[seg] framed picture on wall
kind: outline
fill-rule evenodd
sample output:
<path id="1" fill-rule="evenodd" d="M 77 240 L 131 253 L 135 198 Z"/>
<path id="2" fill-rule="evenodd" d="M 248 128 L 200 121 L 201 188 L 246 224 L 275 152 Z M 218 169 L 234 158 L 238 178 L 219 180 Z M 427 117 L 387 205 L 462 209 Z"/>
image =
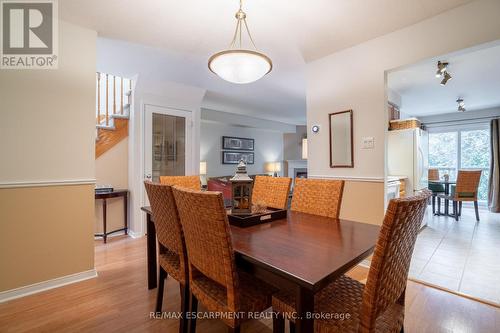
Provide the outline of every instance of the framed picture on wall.
<path id="1" fill-rule="evenodd" d="M 254 164 L 254 153 L 252 152 L 235 152 L 223 151 L 222 154 L 222 164 L 237 164 L 242 160 L 247 164 Z"/>
<path id="2" fill-rule="evenodd" d="M 254 139 L 247 138 L 233 137 L 223 136 L 222 139 L 222 149 L 225 150 L 235 150 L 254 151 Z"/>

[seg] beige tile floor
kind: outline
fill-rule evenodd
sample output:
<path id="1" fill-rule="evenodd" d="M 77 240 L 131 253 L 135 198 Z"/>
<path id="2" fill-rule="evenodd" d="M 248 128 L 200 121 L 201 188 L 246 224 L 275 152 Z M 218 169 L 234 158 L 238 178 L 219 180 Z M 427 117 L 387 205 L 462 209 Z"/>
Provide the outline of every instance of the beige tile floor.
<path id="1" fill-rule="evenodd" d="M 476 223 L 473 209 L 464 207 L 461 218 L 457 223 L 452 217 L 433 216 L 429 205 L 426 217 L 428 225 L 419 234 L 412 259 L 409 275 L 411 279 L 446 289 L 500 305 L 500 214 L 491 213 L 484 209 L 479 210 L 481 221 Z"/>

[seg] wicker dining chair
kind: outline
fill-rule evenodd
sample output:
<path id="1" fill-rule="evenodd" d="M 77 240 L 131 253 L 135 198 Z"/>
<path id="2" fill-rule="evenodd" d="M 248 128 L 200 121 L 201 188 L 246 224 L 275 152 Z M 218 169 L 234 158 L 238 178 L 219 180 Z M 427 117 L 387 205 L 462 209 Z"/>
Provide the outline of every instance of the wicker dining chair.
<path id="1" fill-rule="evenodd" d="M 291 182 L 291 178 L 283 177 L 257 176 L 256 175 L 253 187 L 252 200 L 255 203 L 262 203 L 268 207 L 280 209 L 288 209 L 288 199 L 290 191 Z"/>
<path id="2" fill-rule="evenodd" d="M 189 303 L 189 291 L 188 270 L 186 249 L 182 230 L 171 186 L 145 181 L 144 183 L 150 203 L 159 246 L 159 254 L 158 258 L 159 266 L 159 279 L 155 312 L 161 312 L 164 292 L 164 283 L 169 275 L 179 282 L 181 295 L 181 311 L 185 314 L 187 312 Z M 187 332 L 187 320 L 186 315 L 183 315 L 179 328 L 179 332 Z"/>
<path id="3" fill-rule="evenodd" d="M 429 168 L 428 171 L 428 180 L 431 181 L 435 181 L 440 179 L 439 173 L 439 169 L 435 168 Z"/>
<path id="4" fill-rule="evenodd" d="M 439 169 L 435 168 L 429 168 L 428 171 L 428 189 L 432 191 L 432 211 L 435 215 L 436 198 L 438 194 L 446 192 L 443 184 L 438 184 L 430 182 L 433 181 L 438 181 L 440 180 Z"/>
<path id="5" fill-rule="evenodd" d="M 201 185 L 200 176 L 198 175 L 194 175 L 192 176 L 160 176 L 160 183 L 166 185 L 174 186 L 179 186 L 185 188 L 196 190 L 200 190 L 201 189 Z"/>
<path id="6" fill-rule="evenodd" d="M 344 180 L 311 179 L 301 178 L 296 178 L 293 190 L 293 194 L 291 206 L 291 210 L 301 212 L 334 218 L 339 218 L 344 186 Z"/>
<path id="7" fill-rule="evenodd" d="M 478 189 L 482 172 L 482 170 L 459 170 L 458 172 L 456 186 L 451 187 L 449 195 L 441 194 L 438 195 L 438 200 L 442 199 L 453 201 L 453 214 L 457 222 L 461 214 L 463 201 L 473 201 L 475 210 L 476 220 L 480 222 L 478 206 Z M 440 202 L 438 201 L 438 207 Z"/>
<path id="8" fill-rule="evenodd" d="M 190 306 L 190 312 L 196 312 L 199 300 L 208 311 L 235 315 L 221 316 L 221 320 L 227 325 L 229 332 L 239 332 L 241 323 L 249 318 L 248 313 L 262 312 L 271 306 L 271 295 L 276 290 L 263 282 L 236 268 L 235 257 L 232 246 L 230 229 L 224 204 L 222 193 L 218 192 L 208 192 L 195 191 L 175 186 L 173 190 L 174 195 L 185 237 L 188 257 L 189 283 L 191 289 Z M 196 325 L 196 317 L 190 319 L 190 331 L 195 333 Z"/>
<path id="9" fill-rule="evenodd" d="M 318 293 L 315 297 L 315 313 L 340 314 L 350 314 L 350 318 L 338 319 L 323 319 L 315 320 L 314 328 L 316 333 L 345 333 L 349 332 L 372 333 L 395 333 L 403 331 L 404 308 L 405 292 L 409 268 L 412 254 L 420 226 L 425 214 L 428 199 L 431 195 L 430 191 L 424 190 L 422 194 L 412 197 L 392 199 L 388 206 L 375 248 L 367 280 L 366 286 L 344 274 Z M 278 333 L 284 333 L 284 317 L 293 319 L 292 313 L 295 313 L 295 299 L 293 293 L 281 291 L 273 296 L 272 306 L 274 311 L 278 313 L 273 322 L 273 332 Z"/>

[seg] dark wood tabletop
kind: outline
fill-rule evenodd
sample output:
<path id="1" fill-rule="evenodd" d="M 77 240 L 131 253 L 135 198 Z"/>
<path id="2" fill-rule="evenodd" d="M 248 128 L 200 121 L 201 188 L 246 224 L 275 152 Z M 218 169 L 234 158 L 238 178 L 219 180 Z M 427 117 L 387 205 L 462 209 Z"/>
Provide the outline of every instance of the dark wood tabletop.
<path id="1" fill-rule="evenodd" d="M 286 219 L 278 220 L 246 228 L 231 226 L 231 235 L 237 266 L 273 285 L 295 291 L 297 303 L 296 333 L 313 332 L 313 320 L 306 316 L 314 311 L 314 293 L 320 290 L 341 275 L 359 263 L 372 253 L 377 240 L 380 228 L 379 226 L 339 219 L 335 219 L 302 213 L 289 211 Z M 141 207 L 143 211 L 147 213 L 148 247 L 148 285 L 149 289 L 156 288 L 156 235 L 150 207 Z"/>
<path id="2" fill-rule="evenodd" d="M 297 212 L 289 211 L 288 218 L 246 228 L 231 227 L 232 238 L 234 251 L 253 261 L 257 261 L 263 266 L 282 276 L 287 276 L 297 284 L 314 291 L 319 290 L 331 281 L 357 264 L 369 255 L 373 250 L 380 230 L 379 226 L 345 220 L 339 220 Z"/>

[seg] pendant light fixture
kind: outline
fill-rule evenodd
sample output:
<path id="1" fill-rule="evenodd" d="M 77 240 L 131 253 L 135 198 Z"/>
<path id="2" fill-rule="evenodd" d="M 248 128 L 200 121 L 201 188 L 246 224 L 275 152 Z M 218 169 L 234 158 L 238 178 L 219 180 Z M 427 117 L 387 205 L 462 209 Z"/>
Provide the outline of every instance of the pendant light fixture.
<path id="1" fill-rule="evenodd" d="M 235 15 L 237 22 L 235 32 L 232 40 L 228 49 L 217 53 L 211 56 L 208 61 L 208 66 L 211 71 L 223 79 L 232 83 L 241 84 L 251 83 L 258 80 L 267 74 L 272 70 L 272 63 L 271 59 L 262 53 L 258 52 L 249 30 L 246 20 L 246 14 L 242 9 L 242 0 L 240 0 L 240 6 Z M 242 41 L 243 29 L 245 29 L 252 46 L 253 50 L 243 48 Z"/>

